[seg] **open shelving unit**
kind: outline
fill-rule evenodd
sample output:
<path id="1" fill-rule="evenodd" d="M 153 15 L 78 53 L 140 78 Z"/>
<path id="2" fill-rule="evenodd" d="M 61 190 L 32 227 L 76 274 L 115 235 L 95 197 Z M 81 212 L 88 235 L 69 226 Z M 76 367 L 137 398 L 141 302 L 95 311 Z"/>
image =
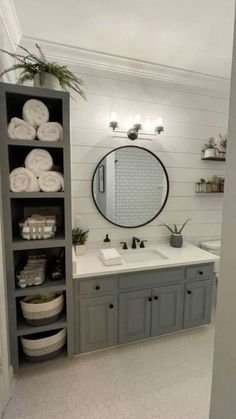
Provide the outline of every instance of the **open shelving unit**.
<path id="1" fill-rule="evenodd" d="M 69 94 L 65 92 L 0 83 L 0 162 L 3 228 L 6 266 L 10 349 L 11 353 L 11 362 L 15 371 L 26 367 L 35 366 L 24 358 L 19 337 L 51 330 L 67 329 L 67 340 L 63 353 L 54 359 L 59 359 L 73 356 L 73 309 L 72 286 L 72 255 L 71 232 L 71 181 L 69 115 Z M 60 170 L 64 176 L 64 191 L 55 193 L 33 192 L 16 193 L 10 191 L 9 173 L 15 168 L 23 165 L 26 156 L 33 148 L 44 148 L 52 155 L 55 165 L 55 170 Z M 63 127 L 63 139 L 59 142 L 50 142 L 35 140 L 13 140 L 8 138 L 7 131 L 8 124 L 13 116 L 22 118 L 22 107 L 27 100 L 32 98 L 42 100 L 49 109 L 50 121 L 59 122 Z M 22 297 L 38 294 L 46 294 L 52 292 L 64 292 L 65 306 L 61 317 L 54 322 L 43 326 L 30 326 L 25 323 L 19 308 L 19 302 Z M 17 287 L 16 272 L 21 261 L 26 259 L 30 255 L 41 254 L 42 250 L 49 260 L 63 252 L 65 277 L 58 280 L 52 280 L 48 274 L 43 284 L 24 288 Z M 49 209 L 57 216 L 58 224 L 58 229 L 54 238 L 45 240 L 25 240 L 20 237 L 19 221 L 35 212 L 38 208 L 43 209 Z"/>

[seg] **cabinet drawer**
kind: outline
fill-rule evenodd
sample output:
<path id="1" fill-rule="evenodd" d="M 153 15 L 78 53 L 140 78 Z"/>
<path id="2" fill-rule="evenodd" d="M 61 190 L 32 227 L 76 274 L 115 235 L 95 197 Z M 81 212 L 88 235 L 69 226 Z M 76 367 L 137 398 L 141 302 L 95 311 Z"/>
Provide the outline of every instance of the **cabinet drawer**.
<path id="1" fill-rule="evenodd" d="M 194 280 L 198 279 L 199 280 L 207 278 L 213 276 L 214 272 L 214 264 L 212 263 L 208 264 L 195 265 L 190 267 L 188 267 L 186 269 L 186 279 L 189 280 Z"/>
<path id="2" fill-rule="evenodd" d="M 157 270 L 141 272 L 138 272 L 127 274 L 122 275 L 119 280 L 119 289 L 145 288 L 155 286 L 161 284 L 175 283 L 179 283 L 184 282 L 184 278 L 185 272 L 184 268 L 180 267 L 180 268 L 167 269 L 161 270 Z"/>
<path id="3" fill-rule="evenodd" d="M 117 278 L 115 277 L 110 278 L 98 277 L 99 278 L 87 279 L 89 280 L 83 279 L 85 280 L 80 281 L 79 289 L 79 293 L 82 295 L 86 295 L 90 294 L 94 296 L 106 293 L 110 293 L 116 291 L 117 287 Z"/>

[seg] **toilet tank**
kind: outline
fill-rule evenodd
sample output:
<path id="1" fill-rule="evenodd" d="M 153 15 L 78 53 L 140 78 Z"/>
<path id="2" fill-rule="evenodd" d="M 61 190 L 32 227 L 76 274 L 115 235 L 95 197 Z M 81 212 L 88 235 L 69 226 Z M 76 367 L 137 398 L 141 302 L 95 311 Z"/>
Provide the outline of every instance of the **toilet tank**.
<path id="1" fill-rule="evenodd" d="M 202 248 L 204 250 L 216 255 L 220 257 L 221 245 L 221 240 L 216 240 L 212 241 L 205 241 L 200 243 L 200 248 Z M 215 272 L 219 274 L 219 270 L 220 260 L 215 262 Z"/>

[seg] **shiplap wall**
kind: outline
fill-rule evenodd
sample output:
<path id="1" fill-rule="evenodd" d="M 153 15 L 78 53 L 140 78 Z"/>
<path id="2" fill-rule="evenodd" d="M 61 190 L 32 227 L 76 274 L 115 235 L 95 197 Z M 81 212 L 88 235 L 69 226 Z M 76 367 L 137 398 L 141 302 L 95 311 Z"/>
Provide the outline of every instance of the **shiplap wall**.
<path id="1" fill-rule="evenodd" d="M 107 232 L 115 244 L 122 239 L 129 240 L 133 234 L 153 242 L 167 235 L 166 231 L 159 227 L 160 220 L 169 223 L 183 223 L 187 217 L 192 219 L 191 223 L 185 228 L 185 237 L 190 241 L 196 243 L 204 239 L 220 239 L 222 215 L 223 196 L 218 194 L 214 195 L 195 195 L 195 183 L 200 177 L 207 178 L 215 174 L 224 175 L 225 171 L 225 163 L 201 161 L 200 153 L 203 146 L 210 136 L 226 133 L 228 118 L 228 101 L 227 92 L 223 93 L 216 90 L 184 86 L 102 71 L 87 71 L 83 68 L 80 75 L 86 83 L 88 92 L 88 102 L 71 100 L 72 168 L 72 195 L 73 221 L 77 215 L 83 226 L 89 228 L 89 242 L 101 242 Z M 151 223 L 141 228 L 135 229 L 119 228 L 106 221 L 98 212 L 93 202 L 91 194 L 91 181 L 96 165 L 103 156 L 114 148 L 132 144 L 138 145 L 149 149 L 159 157 L 165 165 L 169 175 L 170 183 L 170 195 L 164 211 Z M 165 133 L 150 141 L 140 140 L 133 143 L 126 138 L 114 138 L 108 127 L 110 114 L 113 110 L 118 112 L 120 119 L 125 125 L 135 114 L 140 113 L 144 119 L 153 119 L 161 115 L 164 119 Z"/>

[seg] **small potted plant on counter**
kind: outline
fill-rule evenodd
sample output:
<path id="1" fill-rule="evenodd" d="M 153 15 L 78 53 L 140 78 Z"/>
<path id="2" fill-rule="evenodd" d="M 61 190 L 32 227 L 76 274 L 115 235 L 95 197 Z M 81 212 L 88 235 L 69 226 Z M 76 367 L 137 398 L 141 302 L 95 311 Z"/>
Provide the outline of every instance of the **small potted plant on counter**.
<path id="1" fill-rule="evenodd" d="M 73 244 L 75 248 L 75 252 L 77 256 L 82 255 L 84 255 L 86 252 L 86 243 L 88 236 L 89 230 L 83 230 L 83 229 L 79 227 L 72 229 L 72 244 Z"/>
<path id="2" fill-rule="evenodd" d="M 183 245 L 183 237 L 181 233 L 186 225 L 190 220 L 191 219 L 187 219 L 179 229 L 175 223 L 172 227 L 164 223 L 161 223 L 160 226 L 162 227 L 166 227 L 170 232 L 171 233 L 170 238 L 170 245 L 173 247 L 177 248 L 181 248 Z"/>
<path id="3" fill-rule="evenodd" d="M 204 159 L 218 157 L 218 151 L 216 142 L 214 137 L 211 137 L 203 150 L 203 157 Z"/>

